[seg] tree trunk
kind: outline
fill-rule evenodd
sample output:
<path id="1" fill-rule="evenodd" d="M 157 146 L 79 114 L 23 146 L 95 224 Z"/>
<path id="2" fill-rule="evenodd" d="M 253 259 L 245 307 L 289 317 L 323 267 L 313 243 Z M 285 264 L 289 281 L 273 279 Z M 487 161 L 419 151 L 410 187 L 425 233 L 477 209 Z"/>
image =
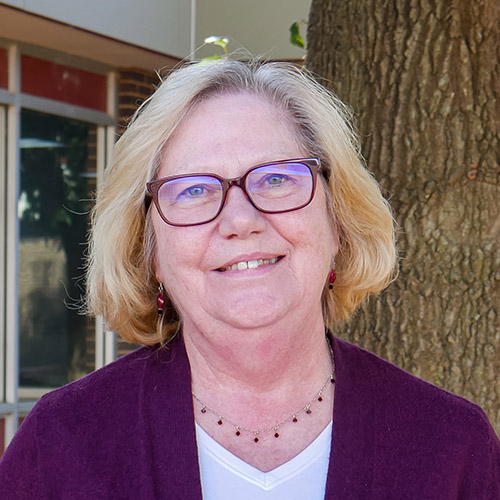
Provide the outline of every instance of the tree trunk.
<path id="1" fill-rule="evenodd" d="M 307 67 L 330 81 L 331 88 L 356 112 L 364 157 L 392 205 L 399 229 L 400 276 L 380 297 L 368 300 L 348 325 L 340 327 L 340 335 L 371 350 L 423 378 L 478 403 L 486 410 L 498 434 L 500 430 L 500 60 L 500 3 L 496 0 L 399 0 L 380 2 L 361 0 L 313 0 L 309 17 Z"/>

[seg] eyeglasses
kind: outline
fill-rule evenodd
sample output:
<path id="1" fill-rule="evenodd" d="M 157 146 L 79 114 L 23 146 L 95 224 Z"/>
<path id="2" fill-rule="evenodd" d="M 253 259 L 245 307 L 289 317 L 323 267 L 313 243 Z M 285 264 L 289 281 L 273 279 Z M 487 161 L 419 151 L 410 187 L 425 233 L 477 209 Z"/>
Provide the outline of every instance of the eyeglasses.
<path id="1" fill-rule="evenodd" d="M 315 158 L 281 160 L 252 167 L 244 174 L 238 178 L 226 179 L 214 174 L 199 173 L 171 176 L 148 182 L 145 203 L 145 212 L 153 201 L 161 217 L 167 224 L 175 226 L 189 226 L 207 223 L 215 219 L 223 209 L 229 189 L 235 185 L 243 190 L 251 204 L 258 210 L 264 213 L 280 213 L 293 211 L 304 207 L 310 203 L 314 196 L 317 174 L 320 168 L 320 160 Z"/>

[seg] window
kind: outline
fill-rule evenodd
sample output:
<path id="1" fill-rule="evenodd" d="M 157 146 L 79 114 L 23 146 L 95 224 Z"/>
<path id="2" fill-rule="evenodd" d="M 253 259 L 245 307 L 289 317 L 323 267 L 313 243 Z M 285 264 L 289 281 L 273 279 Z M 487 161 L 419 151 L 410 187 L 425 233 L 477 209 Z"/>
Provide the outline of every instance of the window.
<path id="1" fill-rule="evenodd" d="M 85 247 L 91 196 L 96 187 L 96 125 L 29 110 L 21 110 L 21 169 L 18 214 L 20 226 L 19 259 L 19 318 L 20 352 L 19 382 L 21 387 L 57 387 L 85 375 L 95 369 L 95 329 L 93 321 L 79 313 L 84 284 L 82 276 L 82 251 Z"/>
<path id="2" fill-rule="evenodd" d="M 2 285 L 0 297 L 0 454 L 13 436 L 22 418 L 29 412 L 41 395 L 56 387 L 77 379 L 113 359 L 115 355 L 115 335 L 104 335 L 102 322 L 81 315 L 79 310 L 84 291 L 83 263 L 88 227 L 88 214 L 96 187 L 115 137 L 114 74 L 110 69 L 92 62 L 15 43 L 0 47 L 0 175 L 2 179 L 0 195 L 0 277 Z"/>

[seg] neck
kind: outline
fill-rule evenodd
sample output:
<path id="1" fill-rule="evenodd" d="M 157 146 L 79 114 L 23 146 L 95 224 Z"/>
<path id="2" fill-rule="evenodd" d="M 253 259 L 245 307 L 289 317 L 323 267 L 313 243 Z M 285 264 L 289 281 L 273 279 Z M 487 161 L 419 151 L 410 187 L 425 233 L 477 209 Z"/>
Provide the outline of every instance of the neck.
<path id="1" fill-rule="evenodd" d="M 212 408 L 251 427 L 273 424 L 284 415 L 291 414 L 311 399 L 323 385 L 332 370 L 332 363 L 329 348 L 324 336 L 324 327 L 321 314 L 316 322 L 292 323 L 259 329 L 243 330 L 215 324 L 212 328 L 197 329 L 194 324 L 185 324 L 183 331 L 192 373 L 192 388 L 194 393 Z"/>

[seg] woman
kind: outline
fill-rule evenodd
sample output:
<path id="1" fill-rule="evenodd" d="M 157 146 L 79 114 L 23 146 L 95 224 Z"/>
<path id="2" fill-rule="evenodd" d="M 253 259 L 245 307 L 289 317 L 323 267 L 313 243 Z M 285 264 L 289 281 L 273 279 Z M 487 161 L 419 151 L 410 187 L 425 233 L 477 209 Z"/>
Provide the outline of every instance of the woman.
<path id="1" fill-rule="evenodd" d="M 103 314 L 110 328 L 144 347 L 108 366 L 43 398 L 24 423 L 1 463 L 1 498 L 142 499 L 285 499 L 500 499 L 500 445 L 486 417 L 476 406 L 428 384 L 361 349 L 325 334 L 326 327 L 349 316 L 362 299 L 383 289 L 393 277 L 395 257 L 392 215 L 374 180 L 364 168 L 343 105 L 304 72 L 291 65 L 228 61 L 189 65 L 173 73 L 141 109 L 117 145 L 115 157 L 95 206 L 88 277 L 89 307 L 94 314 Z"/>

